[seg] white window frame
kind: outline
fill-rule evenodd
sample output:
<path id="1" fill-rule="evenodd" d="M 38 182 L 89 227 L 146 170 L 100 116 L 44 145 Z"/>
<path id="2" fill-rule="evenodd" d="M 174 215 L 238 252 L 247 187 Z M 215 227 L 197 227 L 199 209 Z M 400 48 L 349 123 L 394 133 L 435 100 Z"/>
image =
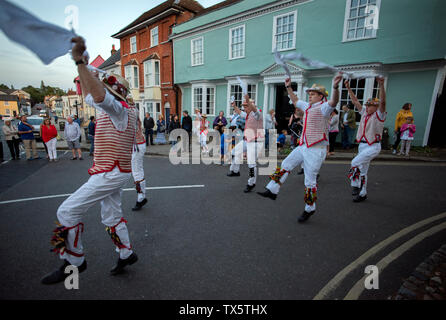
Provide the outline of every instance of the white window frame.
<path id="1" fill-rule="evenodd" d="M 161 66 L 160 64 L 160 60 L 155 59 L 153 62 L 153 66 L 154 82 L 154 86 L 159 87 L 160 87 L 161 80 L 160 82 L 160 77 L 161 69 L 160 71 Z M 156 67 L 155 67 L 158 62 L 158 73 L 156 73 Z"/>
<path id="2" fill-rule="evenodd" d="M 296 42 L 297 32 L 296 34 L 297 28 L 297 10 L 295 10 L 279 15 L 273 17 L 273 21 L 272 40 L 272 52 L 274 52 L 276 48 L 276 39 L 277 33 L 276 35 L 277 25 L 277 20 L 280 18 L 294 14 L 293 35 L 292 39 L 293 43 L 292 42 L 292 47 L 284 49 L 277 49 L 278 52 L 282 51 L 286 51 L 293 50 L 296 48 Z"/>
<path id="3" fill-rule="evenodd" d="M 151 59 L 144 62 L 144 86 L 145 88 L 152 87 L 160 87 L 160 60 L 156 59 Z M 158 74 L 156 73 L 155 64 L 158 63 Z M 157 85 L 157 81 L 158 79 L 158 83 Z"/>
<path id="4" fill-rule="evenodd" d="M 191 66 L 197 66 L 204 65 L 204 40 L 203 36 L 202 36 L 193 39 L 192 38 L 190 43 L 191 47 Z M 201 50 L 201 63 L 194 64 L 194 45 L 193 45 L 195 40 L 196 42 L 197 40 L 201 40 L 201 45 L 202 43 Z"/>
<path id="5" fill-rule="evenodd" d="M 146 60 L 148 61 L 144 61 L 143 68 L 144 66 L 144 87 L 147 88 L 152 86 L 152 60 Z"/>
<path id="6" fill-rule="evenodd" d="M 157 25 L 155 28 L 154 26 L 154 28 L 150 30 L 151 38 L 150 36 L 151 42 L 151 46 L 149 47 L 154 47 L 158 45 L 159 43 L 159 29 Z M 154 32 L 156 29 L 156 45 L 153 40 L 154 40 Z"/>
<path id="7" fill-rule="evenodd" d="M 191 98 L 192 114 L 197 107 L 195 104 L 195 89 L 201 88 L 202 89 L 201 96 L 202 94 L 201 100 L 202 104 L 201 108 L 200 113 L 205 114 L 209 116 L 215 116 L 216 108 L 216 98 L 217 92 L 216 87 L 215 85 L 207 84 L 193 84 L 191 88 Z M 207 89 L 213 89 L 213 108 L 212 113 L 206 113 L 207 93 Z"/>
<path id="8" fill-rule="evenodd" d="M 231 105 L 231 86 L 239 86 L 239 84 L 238 80 L 229 80 L 227 86 L 227 104 L 226 113 L 228 116 L 233 114 L 233 111 Z M 244 80 L 248 86 L 248 94 L 252 99 L 252 91 L 253 90 L 249 91 L 249 86 L 251 86 L 251 90 L 254 84 L 256 88 L 255 93 L 255 98 L 254 100 L 256 105 L 258 105 L 258 101 L 259 97 L 258 95 L 259 91 L 259 82 L 253 79 L 244 79 Z"/>
<path id="9" fill-rule="evenodd" d="M 124 67 L 125 79 L 129 82 L 130 88 L 131 89 L 139 89 L 139 70 L 138 66 L 134 65 L 129 65 Z M 137 69 L 137 73 L 136 71 L 137 76 L 136 78 L 134 77 L 135 68 Z M 137 82 L 137 86 L 135 86 L 135 79 Z"/>
<path id="10" fill-rule="evenodd" d="M 137 51 L 137 40 L 136 38 L 138 37 L 134 36 L 130 38 L 130 54 L 136 53 Z M 135 50 L 133 50 L 133 43 L 135 46 Z M 134 40 L 134 43 L 131 42 Z"/>
<path id="11" fill-rule="evenodd" d="M 354 38 L 348 39 L 348 33 L 349 29 L 348 27 L 350 16 L 351 4 L 352 0 L 346 0 L 346 7 L 344 21 L 343 35 L 343 39 L 342 42 L 347 42 L 363 40 L 369 39 L 373 39 L 377 37 L 377 29 L 373 28 L 372 27 L 372 32 L 370 36 L 365 36 L 365 29 L 363 36 L 358 38 L 357 39 L 356 34 Z M 378 10 L 376 19 L 377 19 L 376 23 L 378 24 L 379 23 L 379 19 L 381 6 L 381 0 L 376 0 L 375 4 Z M 358 28 L 355 25 L 355 34 Z M 367 5 L 370 1 L 371 0 L 367 0 Z M 359 4 L 361 0 L 358 0 Z M 357 18 L 354 19 L 357 20 Z"/>
<path id="12" fill-rule="evenodd" d="M 365 79 L 364 92 L 362 102 L 363 107 L 365 105 L 364 104 L 368 99 L 373 97 L 373 93 L 375 88 L 374 86 L 375 82 L 375 78 L 371 77 Z M 343 81 L 340 85 L 340 98 L 337 107 L 337 109 L 343 111 L 341 110 L 342 106 L 342 91 L 344 88 L 344 84 Z M 386 90 L 388 78 L 389 77 L 385 76 L 384 81 L 384 86 L 385 90 Z M 358 111 L 355 106 L 354 110 L 356 114 Z M 379 99 L 379 92 L 377 92 L 378 97 Z M 347 100 L 351 100 L 348 96 Z M 356 72 L 352 71 L 353 75 Z M 353 90 L 355 94 L 356 96 L 356 94 L 355 90 Z M 357 79 L 358 81 L 361 79 Z M 361 73 L 363 73 L 362 70 Z"/>
<path id="13" fill-rule="evenodd" d="M 229 29 L 229 60 L 231 60 L 245 58 L 245 53 L 246 33 L 246 29 L 245 25 L 242 25 Z M 241 43 L 242 45 L 242 54 L 243 55 L 234 57 L 232 54 L 233 54 L 232 45 L 233 47 L 232 36 L 232 32 L 238 29 L 242 29 L 243 31 L 243 42 Z"/>

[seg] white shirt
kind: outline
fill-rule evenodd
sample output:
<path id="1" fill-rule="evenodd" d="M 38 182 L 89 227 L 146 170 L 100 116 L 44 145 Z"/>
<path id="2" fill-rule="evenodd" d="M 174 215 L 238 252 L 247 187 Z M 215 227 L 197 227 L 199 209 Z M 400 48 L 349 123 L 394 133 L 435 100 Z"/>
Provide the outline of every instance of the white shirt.
<path id="1" fill-rule="evenodd" d="M 344 124 L 348 124 L 348 119 L 347 121 L 348 117 L 348 111 L 344 113 L 344 115 L 343 120 Z"/>
<path id="2" fill-rule="evenodd" d="M 85 102 L 91 106 L 95 107 L 99 112 L 103 112 L 107 113 L 115 126 L 116 130 L 121 131 L 125 131 L 127 127 L 128 121 L 128 110 L 124 107 L 122 105 L 114 96 L 104 89 L 106 93 L 105 97 L 103 102 L 99 103 L 95 103 L 91 94 L 88 94 L 85 99 Z"/>

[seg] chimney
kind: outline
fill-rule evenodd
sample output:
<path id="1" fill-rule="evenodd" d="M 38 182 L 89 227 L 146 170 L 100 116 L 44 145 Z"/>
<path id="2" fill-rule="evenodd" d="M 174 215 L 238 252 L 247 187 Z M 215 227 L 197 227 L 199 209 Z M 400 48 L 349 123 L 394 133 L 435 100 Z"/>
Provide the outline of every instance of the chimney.
<path id="1" fill-rule="evenodd" d="M 111 55 L 113 56 L 117 51 L 115 48 L 115 47 L 114 43 L 112 46 Z"/>

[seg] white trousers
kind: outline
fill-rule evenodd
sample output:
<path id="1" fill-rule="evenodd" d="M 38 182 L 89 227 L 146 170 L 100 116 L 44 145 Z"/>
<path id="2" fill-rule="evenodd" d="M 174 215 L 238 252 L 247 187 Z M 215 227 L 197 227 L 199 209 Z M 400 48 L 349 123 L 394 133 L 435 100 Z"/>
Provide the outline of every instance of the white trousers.
<path id="1" fill-rule="evenodd" d="M 257 161 L 264 145 L 264 142 L 254 142 L 256 141 L 248 142 L 244 140 L 238 142 L 231 152 L 232 154 L 232 159 L 230 169 L 231 172 L 238 173 L 240 170 L 240 165 L 243 161 L 243 153 L 246 152 L 247 154 L 247 162 L 249 170 L 248 181 L 248 185 L 252 186 L 256 184 L 257 176 Z"/>
<path id="2" fill-rule="evenodd" d="M 130 180 L 131 173 L 121 173 L 117 167 L 110 172 L 103 173 L 92 175 L 87 182 L 61 204 L 57 212 L 59 223 L 66 227 L 72 227 L 77 225 L 82 222 L 83 214 L 91 207 L 99 201 L 101 205 L 101 211 L 102 223 L 108 227 L 115 227 L 116 232 L 125 248 L 119 249 L 120 259 L 127 259 L 132 253 L 128 231 L 126 224 L 122 222 L 123 214 L 121 206 L 121 201 L 122 187 Z M 83 250 L 81 233 L 78 227 L 69 230 L 66 245 L 67 249 L 79 255 L 83 255 Z M 79 266 L 84 262 L 84 256 L 79 257 L 66 253 L 60 254 L 60 258 L 68 260 L 72 265 Z"/>
<path id="3" fill-rule="evenodd" d="M 361 188 L 360 196 L 365 196 L 367 193 L 367 182 L 368 178 L 367 176 L 370 163 L 376 156 L 378 156 L 381 150 L 381 143 L 376 143 L 369 145 L 366 143 L 360 143 L 358 149 L 358 155 L 352 160 L 351 165 L 353 171 L 355 168 L 359 169 L 360 175 L 359 179 L 354 177 L 354 173 L 351 177 L 351 186 Z M 362 182 L 362 187 L 360 186 Z"/>
<path id="4" fill-rule="evenodd" d="M 291 171 L 296 167 L 302 165 L 304 172 L 305 179 L 304 183 L 306 188 L 317 188 L 317 176 L 322 165 L 325 160 L 327 151 L 326 146 L 314 146 L 309 148 L 305 145 L 301 145 L 294 149 L 286 158 L 282 163 L 281 169 L 288 171 L 280 178 L 280 184 L 272 180 L 269 183 L 266 187 L 268 189 L 274 194 L 278 194 L 281 186 L 286 180 L 290 171 Z M 315 203 L 311 205 L 305 204 L 305 211 L 310 212 L 316 210 L 316 205 Z"/>
<path id="5" fill-rule="evenodd" d="M 57 142 L 57 138 L 54 138 L 45 143 L 47 147 L 48 151 L 48 153 L 50 160 L 58 159 L 57 158 L 57 153 L 56 148 Z"/>
<path id="6" fill-rule="evenodd" d="M 204 131 L 200 133 L 199 134 L 200 144 L 202 148 L 206 151 L 208 150 L 207 143 L 206 138 L 207 140 L 207 133 L 208 132 Z"/>
<path id="7" fill-rule="evenodd" d="M 143 164 L 144 156 L 146 149 L 145 143 L 137 145 L 138 150 L 133 149 L 131 165 L 132 165 L 132 173 L 135 184 L 139 183 L 142 192 L 137 194 L 137 201 L 140 202 L 145 199 L 146 195 L 146 184 Z"/>

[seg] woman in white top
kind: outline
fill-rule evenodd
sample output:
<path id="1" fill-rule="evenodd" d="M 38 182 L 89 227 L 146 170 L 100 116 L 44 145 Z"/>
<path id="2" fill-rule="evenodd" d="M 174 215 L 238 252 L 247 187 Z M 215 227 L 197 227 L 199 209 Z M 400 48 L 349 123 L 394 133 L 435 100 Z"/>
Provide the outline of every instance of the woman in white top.
<path id="1" fill-rule="evenodd" d="M 329 149 L 328 156 L 333 155 L 334 155 L 334 146 L 336 139 L 337 135 L 339 132 L 339 114 L 337 110 L 336 109 L 332 112 L 329 124 Z"/>
<path id="2" fill-rule="evenodd" d="M 275 110 L 273 109 L 271 109 L 265 117 L 265 147 L 268 148 L 269 148 L 269 130 L 274 129 L 276 128 L 277 122 L 275 118 Z"/>

